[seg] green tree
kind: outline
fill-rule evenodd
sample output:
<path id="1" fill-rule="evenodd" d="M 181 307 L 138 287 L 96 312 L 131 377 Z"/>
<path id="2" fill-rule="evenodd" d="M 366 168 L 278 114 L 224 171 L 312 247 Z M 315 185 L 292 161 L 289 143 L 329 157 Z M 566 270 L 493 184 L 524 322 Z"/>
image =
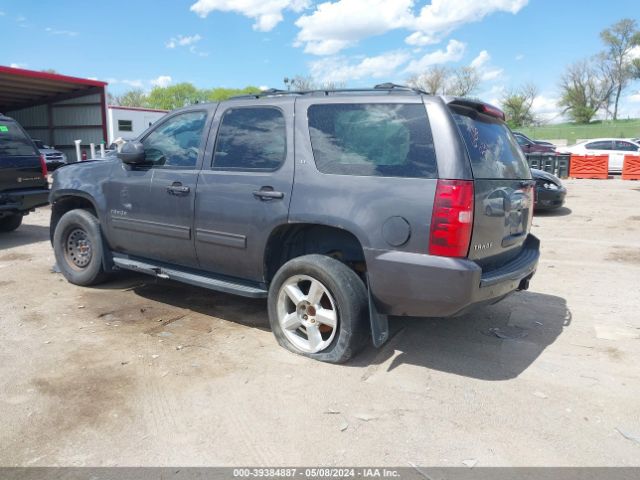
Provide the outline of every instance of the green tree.
<path id="1" fill-rule="evenodd" d="M 558 105 L 564 108 L 563 113 L 567 113 L 577 123 L 589 123 L 598 112 L 609 104 L 614 88 L 610 75 L 604 73 L 594 65 L 593 60 L 583 60 L 569 66 L 561 79 L 560 86 L 561 97 Z"/>
<path id="2" fill-rule="evenodd" d="M 508 125 L 512 128 L 518 128 L 531 125 L 535 122 L 535 117 L 532 110 L 534 100 L 538 95 L 538 91 L 536 86 L 532 84 L 526 84 L 518 88 L 511 90 L 504 95 L 501 100 L 501 106 L 505 114 Z"/>
<path id="3" fill-rule="evenodd" d="M 198 103 L 206 100 L 206 93 L 202 90 L 197 89 L 195 86 L 187 82 L 177 84 L 164 87 L 154 87 L 147 97 L 147 103 L 149 107 L 168 110 L 171 110 Z"/>
<path id="4" fill-rule="evenodd" d="M 219 87 L 210 89 L 204 91 L 204 95 L 207 101 L 217 102 L 226 100 L 234 96 L 242 95 L 257 94 L 261 92 L 260 88 L 253 86 L 248 86 L 243 88 L 229 88 Z"/>
<path id="5" fill-rule="evenodd" d="M 131 107 L 144 107 L 148 106 L 148 101 L 147 96 L 142 89 L 132 89 L 119 96 L 114 97 L 117 105 Z"/>
<path id="6" fill-rule="evenodd" d="M 603 56 L 608 63 L 614 85 L 613 98 L 614 105 L 613 116 L 613 120 L 617 120 L 619 100 L 621 95 L 630 82 L 634 77 L 634 63 L 631 58 L 631 53 L 634 48 L 640 45 L 640 32 L 636 21 L 628 18 L 619 21 L 610 27 L 602 31 L 600 35 L 605 45 L 606 49 Z"/>

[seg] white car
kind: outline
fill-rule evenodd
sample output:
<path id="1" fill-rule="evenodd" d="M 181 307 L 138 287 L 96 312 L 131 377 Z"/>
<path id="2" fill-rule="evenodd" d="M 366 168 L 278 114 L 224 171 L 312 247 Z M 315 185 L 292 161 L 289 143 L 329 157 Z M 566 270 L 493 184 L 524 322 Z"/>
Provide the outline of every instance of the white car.
<path id="1" fill-rule="evenodd" d="M 572 146 L 558 148 L 558 153 L 568 153 L 578 155 L 609 155 L 609 173 L 618 173 L 622 172 L 624 156 L 632 154 L 640 154 L 640 143 L 625 139 L 605 138 L 598 138 L 579 143 Z"/>

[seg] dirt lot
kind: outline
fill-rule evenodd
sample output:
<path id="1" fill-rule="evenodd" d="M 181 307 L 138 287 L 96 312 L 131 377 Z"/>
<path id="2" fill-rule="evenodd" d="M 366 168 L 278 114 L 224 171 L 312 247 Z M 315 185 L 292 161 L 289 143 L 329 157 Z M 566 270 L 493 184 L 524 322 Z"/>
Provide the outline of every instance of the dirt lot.
<path id="1" fill-rule="evenodd" d="M 381 351 L 370 347 L 353 362 L 343 366 L 325 365 L 296 356 L 278 347 L 269 330 L 264 301 L 253 301 L 126 273 L 100 288 L 78 288 L 49 270 L 54 262 L 48 239 L 48 209 L 26 217 L 24 227 L 0 239 L 0 465 L 394 465 L 529 465 L 640 465 L 640 182 L 604 181 L 569 181 L 568 209 L 534 218 L 534 233 L 542 239 L 543 257 L 530 291 L 515 294 L 501 303 L 456 320 L 393 319 L 393 339 Z M 497 327 L 516 339 L 500 339 L 489 331 Z"/>

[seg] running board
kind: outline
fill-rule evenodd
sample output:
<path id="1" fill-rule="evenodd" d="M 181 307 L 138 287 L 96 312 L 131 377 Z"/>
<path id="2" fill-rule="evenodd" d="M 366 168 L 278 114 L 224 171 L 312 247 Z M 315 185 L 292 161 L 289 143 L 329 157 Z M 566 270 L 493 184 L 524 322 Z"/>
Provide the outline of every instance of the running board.
<path id="1" fill-rule="evenodd" d="M 169 279 L 200 287 L 222 292 L 253 298 L 266 298 L 268 294 L 267 290 L 257 287 L 227 279 L 179 270 L 175 268 L 150 263 L 146 261 L 135 260 L 127 257 L 117 256 L 114 255 L 113 262 L 118 268 L 144 273 L 164 279 Z"/>

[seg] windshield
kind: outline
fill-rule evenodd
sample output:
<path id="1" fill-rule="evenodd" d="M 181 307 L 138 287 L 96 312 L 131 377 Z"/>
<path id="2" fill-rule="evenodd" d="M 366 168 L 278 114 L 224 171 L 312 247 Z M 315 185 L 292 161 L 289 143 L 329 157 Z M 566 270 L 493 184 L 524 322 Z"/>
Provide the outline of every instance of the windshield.
<path id="1" fill-rule="evenodd" d="M 454 107 L 451 111 L 468 151 L 474 177 L 482 179 L 527 179 L 531 178 L 526 159 L 506 124 L 498 119 L 464 107 Z"/>
<path id="2" fill-rule="evenodd" d="M 0 121 L 0 154 L 10 156 L 23 156 L 38 155 L 31 140 L 14 121 Z"/>

